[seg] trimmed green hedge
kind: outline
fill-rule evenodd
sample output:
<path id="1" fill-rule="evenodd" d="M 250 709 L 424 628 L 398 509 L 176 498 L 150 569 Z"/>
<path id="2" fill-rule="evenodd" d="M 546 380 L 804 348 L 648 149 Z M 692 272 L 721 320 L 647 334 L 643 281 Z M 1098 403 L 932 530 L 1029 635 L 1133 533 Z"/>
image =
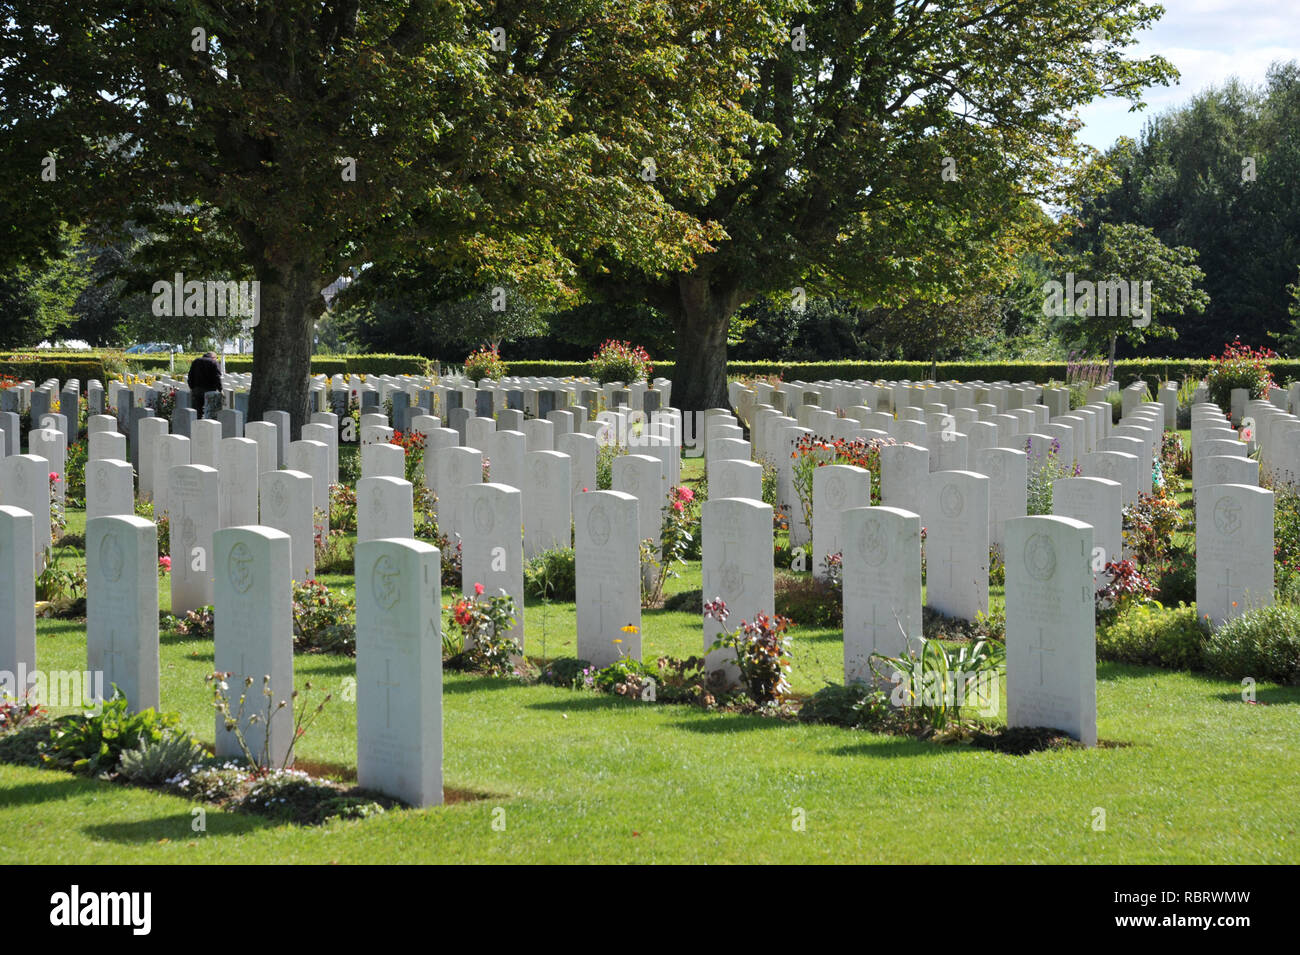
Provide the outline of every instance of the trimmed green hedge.
<path id="1" fill-rule="evenodd" d="M 930 377 L 932 370 L 938 380 L 1035 381 L 1041 383 L 1066 380 L 1066 362 L 941 362 L 934 365 L 927 362 L 879 362 L 857 361 L 817 362 L 733 361 L 728 363 L 728 375 L 733 378 L 778 375 L 785 381 L 801 380 L 860 379 L 922 380 Z M 1203 359 L 1133 359 L 1116 362 L 1116 379 L 1122 388 L 1141 378 L 1150 384 L 1204 375 L 1209 363 Z M 578 376 L 587 373 L 587 362 L 530 361 L 507 361 L 509 374 L 525 376 Z M 1300 360 L 1278 360 L 1270 363 L 1274 379 L 1283 385 L 1300 379 Z M 672 379 L 674 366 L 672 361 L 654 362 L 654 375 Z"/>
<path id="2" fill-rule="evenodd" d="M 50 354 L 14 353 L 0 354 L 0 376 L 8 376 L 20 380 L 33 380 L 38 384 L 50 378 L 56 378 L 62 383 L 75 379 L 79 381 L 84 395 L 89 380 L 97 379 L 103 382 L 108 378 L 103 358 L 93 352 L 51 353 Z"/>
<path id="3" fill-rule="evenodd" d="M 728 374 L 731 378 L 779 375 L 784 380 L 926 379 L 933 373 L 938 380 L 1064 381 L 1067 371 L 1065 362 L 941 362 L 934 365 L 924 362 L 756 362 L 729 362 Z M 40 381 L 53 377 L 81 380 L 83 388 L 89 378 L 106 379 L 105 367 L 126 364 L 141 371 L 161 371 L 169 368 L 169 356 L 86 351 L 82 352 L 28 352 L 0 354 L 0 375 Z M 427 374 L 436 369 L 437 362 L 420 356 L 371 354 L 313 356 L 311 363 L 312 374 Z M 1154 389 L 1160 382 L 1204 375 L 1209 363 L 1205 359 L 1135 359 L 1116 362 L 1116 379 L 1122 388 L 1141 378 Z M 589 363 L 533 360 L 507 362 L 509 374 L 519 376 L 584 376 Z M 1300 360 L 1277 360 L 1269 363 L 1274 379 L 1282 386 L 1300 379 Z M 228 371 L 251 372 L 251 355 L 234 355 L 225 358 Z M 672 379 L 675 362 L 663 361 L 654 364 L 654 376 Z M 177 355 L 174 362 L 178 374 L 184 374 L 195 355 Z"/>
<path id="4" fill-rule="evenodd" d="M 423 375 L 437 363 L 419 356 L 382 354 L 314 355 L 311 360 L 311 373 L 328 375 L 341 374 L 404 374 Z M 122 356 L 133 366 L 145 371 L 161 371 L 169 368 L 169 355 L 149 355 Z M 252 355 L 227 355 L 225 364 L 228 371 L 244 373 L 252 371 L 253 359 Z M 175 358 L 175 366 L 178 371 L 186 370 L 197 355 L 179 353 Z"/>
<path id="5" fill-rule="evenodd" d="M 29 379 L 39 382 L 56 376 L 61 382 L 77 377 L 82 383 L 83 393 L 88 379 L 108 380 L 108 370 L 126 367 L 142 372 L 163 372 L 171 367 L 170 355 L 164 354 L 127 355 L 121 352 L 112 351 L 40 352 L 0 353 L 0 374 L 24 380 Z M 408 374 L 423 375 L 436 368 L 436 363 L 420 356 L 375 354 L 312 356 L 311 367 L 312 374 Z M 252 355 L 227 355 L 226 368 L 233 372 L 251 372 L 253 361 Z M 197 354 L 176 354 L 175 367 L 177 375 L 186 373 Z"/>

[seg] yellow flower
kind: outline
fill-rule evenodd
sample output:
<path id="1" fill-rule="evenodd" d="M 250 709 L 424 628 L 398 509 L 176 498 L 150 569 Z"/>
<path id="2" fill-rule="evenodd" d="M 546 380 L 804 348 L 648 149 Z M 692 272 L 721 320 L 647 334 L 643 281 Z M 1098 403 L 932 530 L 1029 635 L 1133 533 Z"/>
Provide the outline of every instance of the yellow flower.
<path id="1" fill-rule="evenodd" d="M 621 638 L 615 638 L 612 642 L 615 644 L 620 644 L 623 642 Z"/>
<path id="2" fill-rule="evenodd" d="M 621 631 L 627 633 L 639 633 L 639 628 L 633 624 L 629 624 L 621 628 Z"/>

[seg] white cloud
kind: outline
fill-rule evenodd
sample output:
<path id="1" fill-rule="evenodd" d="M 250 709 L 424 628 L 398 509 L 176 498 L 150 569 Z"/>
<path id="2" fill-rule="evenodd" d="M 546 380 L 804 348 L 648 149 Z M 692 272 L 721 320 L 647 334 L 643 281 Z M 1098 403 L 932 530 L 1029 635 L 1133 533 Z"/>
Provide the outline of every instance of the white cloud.
<path id="1" fill-rule="evenodd" d="M 1168 87 L 1156 86 L 1145 91 L 1146 110 L 1130 114 L 1126 100 L 1118 99 L 1099 100 L 1079 111 L 1085 125 L 1080 137 L 1100 150 L 1110 146 L 1119 135 L 1137 136 L 1148 117 L 1185 102 L 1204 87 L 1221 84 L 1233 76 L 1252 86 L 1262 83 L 1271 62 L 1300 59 L 1300 17 L 1292 0 L 1164 0 L 1165 14 L 1151 30 L 1139 35 L 1138 43 L 1129 49 L 1129 56 L 1164 55 L 1180 72 L 1179 82 Z"/>

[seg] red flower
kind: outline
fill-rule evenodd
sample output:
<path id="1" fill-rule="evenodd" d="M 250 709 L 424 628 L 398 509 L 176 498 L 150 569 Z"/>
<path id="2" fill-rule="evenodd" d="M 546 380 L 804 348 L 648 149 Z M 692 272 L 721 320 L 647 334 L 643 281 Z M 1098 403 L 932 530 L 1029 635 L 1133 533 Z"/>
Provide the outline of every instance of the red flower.
<path id="1" fill-rule="evenodd" d="M 483 594 L 485 589 L 483 584 L 475 582 L 474 588 L 476 596 Z"/>

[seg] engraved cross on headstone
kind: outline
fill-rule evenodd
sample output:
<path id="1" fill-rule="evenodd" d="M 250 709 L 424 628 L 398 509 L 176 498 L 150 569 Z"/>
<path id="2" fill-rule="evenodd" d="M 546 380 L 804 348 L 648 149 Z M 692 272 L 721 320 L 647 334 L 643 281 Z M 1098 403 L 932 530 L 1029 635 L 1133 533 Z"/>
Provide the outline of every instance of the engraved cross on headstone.
<path id="1" fill-rule="evenodd" d="M 889 633 L 888 621 L 880 622 L 877 620 L 878 614 L 878 606 L 873 604 L 870 630 L 873 649 L 878 649 L 880 645 L 878 634 L 882 629 Z"/>
<path id="2" fill-rule="evenodd" d="M 1044 654 L 1054 654 L 1056 650 L 1047 648 L 1043 636 L 1043 628 L 1039 627 L 1038 632 L 1039 639 L 1038 645 L 1030 647 L 1030 654 L 1038 654 L 1037 658 L 1039 665 L 1039 686 L 1042 686 L 1044 682 Z"/>
<path id="3" fill-rule="evenodd" d="M 110 676 L 110 683 L 115 678 L 121 678 L 115 658 L 121 655 L 121 652 L 116 649 L 116 629 L 111 629 L 108 648 L 104 650 L 102 655 L 106 658 L 107 666 Z"/>
<path id="4" fill-rule="evenodd" d="M 1231 594 L 1233 590 L 1240 590 L 1243 588 L 1231 586 L 1231 568 L 1225 568 L 1225 583 L 1217 586 L 1220 591 L 1225 591 L 1228 608 L 1230 610 L 1234 604 L 1231 598 Z"/>
<path id="5" fill-rule="evenodd" d="M 390 673 L 391 660 L 385 659 L 385 680 L 377 682 L 379 686 L 385 687 L 386 699 L 386 729 L 391 729 L 391 689 L 400 687 L 400 683 L 391 681 L 391 671 Z"/>

